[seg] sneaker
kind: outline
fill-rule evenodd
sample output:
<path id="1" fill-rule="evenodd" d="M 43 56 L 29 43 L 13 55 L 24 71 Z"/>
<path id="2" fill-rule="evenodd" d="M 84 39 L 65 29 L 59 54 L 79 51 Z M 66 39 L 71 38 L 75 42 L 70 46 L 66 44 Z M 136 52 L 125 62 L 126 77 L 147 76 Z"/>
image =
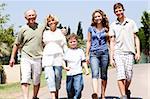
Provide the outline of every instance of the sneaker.
<path id="1" fill-rule="evenodd" d="M 119 99 L 127 99 L 127 97 L 128 96 L 124 95 Z"/>
<path id="2" fill-rule="evenodd" d="M 92 94 L 92 99 L 98 99 L 98 95 L 95 93 Z"/>
<path id="3" fill-rule="evenodd" d="M 31 99 L 40 99 L 38 97 L 34 97 Z"/>
<path id="4" fill-rule="evenodd" d="M 131 92 L 131 91 L 129 90 L 126 91 L 127 99 L 132 99 L 130 98 Z"/>

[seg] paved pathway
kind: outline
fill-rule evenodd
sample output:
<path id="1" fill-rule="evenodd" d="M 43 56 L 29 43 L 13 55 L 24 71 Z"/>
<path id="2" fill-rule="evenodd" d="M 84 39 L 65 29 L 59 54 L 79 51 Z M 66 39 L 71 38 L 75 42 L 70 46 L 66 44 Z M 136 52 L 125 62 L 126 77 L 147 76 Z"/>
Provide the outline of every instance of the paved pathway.
<path id="1" fill-rule="evenodd" d="M 132 99 L 150 99 L 150 64 L 139 64 L 134 66 L 134 71 L 133 80 L 130 87 L 132 94 Z M 106 99 L 119 99 L 120 95 L 119 90 L 117 86 L 116 76 L 115 69 L 110 69 L 109 72 L 108 85 L 106 91 Z M 92 89 L 91 79 L 91 75 L 87 75 L 89 76 L 84 76 L 84 85 L 85 83 L 84 89 L 82 93 L 82 99 L 91 99 Z M 39 96 L 37 96 L 41 99 L 50 99 L 50 97 L 47 87 L 44 87 L 40 89 Z M 65 80 L 62 81 L 62 86 L 59 94 L 60 98 L 61 99 L 66 99 L 67 94 L 66 96 L 65 84 Z M 20 96 L 16 96 L 16 99 L 22 99 L 22 95 L 18 95 Z M 30 96 L 32 96 L 32 93 L 30 93 Z M 100 89 L 99 92 L 100 94 Z M 100 87 L 100 84 L 99 85 Z"/>

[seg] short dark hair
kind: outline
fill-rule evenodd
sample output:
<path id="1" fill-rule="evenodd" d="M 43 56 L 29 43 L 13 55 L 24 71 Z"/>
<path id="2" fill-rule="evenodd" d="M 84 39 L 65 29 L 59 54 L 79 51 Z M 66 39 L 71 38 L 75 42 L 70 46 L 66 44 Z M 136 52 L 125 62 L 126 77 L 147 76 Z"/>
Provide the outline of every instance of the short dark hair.
<path id="1" fill-rule="evenodd" d="M 125 10 L 123 4 L 121 3 L 116 3 L 115 5 L 114 3 L 113 10 L 114 8 L 114 12 L 115 14 L 115 9 L 120 8 L 120 6 L 123 10 L 124 11 Z"/>

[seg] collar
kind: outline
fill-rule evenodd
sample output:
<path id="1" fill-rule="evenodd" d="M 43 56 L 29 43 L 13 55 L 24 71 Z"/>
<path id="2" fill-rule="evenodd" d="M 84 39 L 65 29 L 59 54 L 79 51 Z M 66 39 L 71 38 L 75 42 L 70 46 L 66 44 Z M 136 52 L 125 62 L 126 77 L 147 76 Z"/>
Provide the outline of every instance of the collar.
<path id="1" fill-rule="evenodd" d="M 129 19 L 127 18 L 125 18 L 123 22 L 124 23 L 119 23 L 121 22 L 117 19 L 115 23 L 117 24 L 115 25 L 127 25 L 125 24 L 129 23 Z"/>
<path id="2" fill-rule="evenodd" d="M 97 31 L 95 26 L 93 26 L 93 29 L 95 33 L 100 32 L 105 32 L 105 28 L 103 28 L 99 31 Z"/>

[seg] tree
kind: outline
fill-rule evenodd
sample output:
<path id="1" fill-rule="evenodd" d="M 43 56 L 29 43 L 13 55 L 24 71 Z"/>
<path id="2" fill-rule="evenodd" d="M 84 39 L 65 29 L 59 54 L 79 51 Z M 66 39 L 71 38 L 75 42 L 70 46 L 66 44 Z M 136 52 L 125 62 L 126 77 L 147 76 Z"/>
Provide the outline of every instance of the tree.
<path id="1" fill-rule="evenodd" d="M 0 47 L 1 53 L 3 56 L 4 57 L 9 56 L 11 51 L 12 45 L 14 41 L 13 30 L 13 26 L 12 25 L 8 27 L 5 26 L 6 24 L 9 20 L 9 14 L 3 14 L 3 11 L 6 9 L 4 9 L 6 5 L 7 4 L 4 3 L 0 4 Z"/>
<path id="2" fill-rule="evenodd" d="M 66 36 L 71 34 L 71 30 L 70 26 L 68 26 L 67 35 Z"/>
<path id="3" fill-rule="evenodd" d="M 63 27 L 61 23 L 60 23 L 57 28 L 62 29 Z"/>
<path id="4" fill-rule="evenodd" d="M 83 40 L 83 32 L 82 34 L 83 30 L 81 26 L 81 22 L 80 20 L 78 24 L 77 35 L 80 37 L 78 38 Z"/>
<path id="5" fill-rule="evenodd" d="M 141 22 L 143 26 L 139 29 L 139 31 L 138 35 L 142 46 L 141 47 L 141 48 L 144 53 L 144 54 L 148 56 L 147 58 L 147 62 L 149 62 L 150 60 L 149 61 L 150 57 L 149 58 L 150 54 L 149 56 L 150 50 L 150 13 L 149 13 L 145 11 L 144 10 L 143 15 L 141 18 Z"/>

